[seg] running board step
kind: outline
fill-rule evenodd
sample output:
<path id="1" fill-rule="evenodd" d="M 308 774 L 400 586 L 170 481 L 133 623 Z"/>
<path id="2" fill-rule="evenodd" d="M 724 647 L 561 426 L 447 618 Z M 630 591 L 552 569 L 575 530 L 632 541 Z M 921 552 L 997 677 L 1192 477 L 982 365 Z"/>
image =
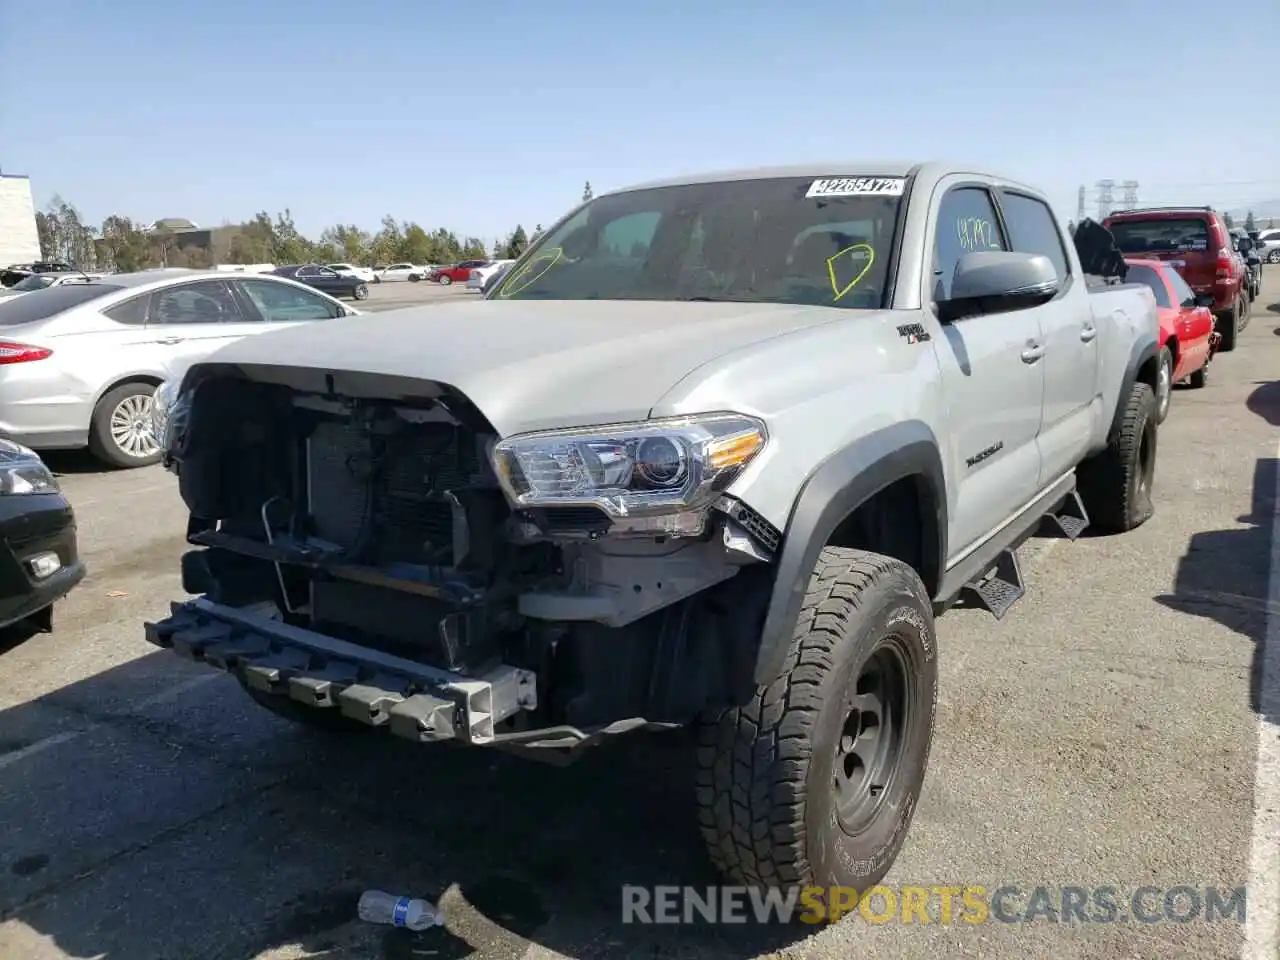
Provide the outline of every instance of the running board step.
<path id="1" fill-rule="evenodd" d="M 990 612 L 998 620 L 1002 619 L 1013 605 L 1025 594 L 1025 585 L 1015 551 L 1006 549 L 999 554 L 990 575 L 973 581 L 967 587 L 977 599 L 978 605 Z"/>
<path id="2" fill-rule="evenodd" d="M 1063 502 L 1055 513 L 1047 514 L 1044 519 L 1053 523 L 1067 539 L 1075 541 L 1089 525 L 1089 517 L 1078 491 L 1073 490 Z"/>

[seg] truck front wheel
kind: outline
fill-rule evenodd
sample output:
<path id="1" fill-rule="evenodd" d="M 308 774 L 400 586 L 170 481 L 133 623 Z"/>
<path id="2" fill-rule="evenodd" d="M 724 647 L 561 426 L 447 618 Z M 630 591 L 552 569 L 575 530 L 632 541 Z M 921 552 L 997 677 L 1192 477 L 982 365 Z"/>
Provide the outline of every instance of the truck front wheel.
<path id="1" fill-rule="evenodd" d="M 883 879 L 900 851 L 919 799 L 932 738 L 938 673 L 932 607 L 923 583 L 913 569 L 900 561 L 859 550 L 825 547 L 814 570 L 782 669 L 770 683 L 758 687 L 750 703 L 704 719 L 699 736 L 697 786 L 700 826 L 713 864 L 733 882 L 759 887 L 848 886 L 863 892 Z"/>

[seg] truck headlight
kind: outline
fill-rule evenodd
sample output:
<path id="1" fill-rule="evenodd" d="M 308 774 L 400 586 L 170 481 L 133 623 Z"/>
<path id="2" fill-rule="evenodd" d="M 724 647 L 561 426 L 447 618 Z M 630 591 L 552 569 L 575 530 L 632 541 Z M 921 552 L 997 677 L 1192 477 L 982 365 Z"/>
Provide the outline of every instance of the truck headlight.
<path id="1" fill-rule="evenodd" d="M 35 452 L 12 441 L 2 440 L 0 444 L 0 450 L 5 456 L 0 461 L 0 495 L 16 495 L 60 492 L 60 488 L 55 477 Z"/>
<path id="2" fill-rule="evenodd" d="M 614 518 L 692 513 L 705 510 L 767 444 L 765 424 L 755 418 L 737 414 L 718 413 L 635 423 L 524 434 L 500 441 L 492 450 L 494 467 L 502 487 L 517 507 L 595 506 Z"/>

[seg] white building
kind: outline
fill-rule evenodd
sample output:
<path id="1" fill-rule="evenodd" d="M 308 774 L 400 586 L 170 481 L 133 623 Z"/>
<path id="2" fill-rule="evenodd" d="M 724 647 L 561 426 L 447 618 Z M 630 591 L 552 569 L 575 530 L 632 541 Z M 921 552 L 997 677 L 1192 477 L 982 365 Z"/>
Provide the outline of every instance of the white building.
<path id="1" fill-rule="evenodd" d="M 40 260 L 41 256 L 32 195 L 29 178 L 0 173 L 0 267 L 15 263 L 27 263 Z"/>

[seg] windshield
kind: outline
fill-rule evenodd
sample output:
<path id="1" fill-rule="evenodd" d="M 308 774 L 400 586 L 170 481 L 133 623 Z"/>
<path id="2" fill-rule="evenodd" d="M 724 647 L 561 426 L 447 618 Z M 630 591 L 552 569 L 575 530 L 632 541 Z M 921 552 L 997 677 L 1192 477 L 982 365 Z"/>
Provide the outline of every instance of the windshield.
<path id="1" fill-rule="evenodd" d="M 23 324 L 46 319 L 88 301 L 125 288 L 115 284 L 83 283 L 79 284 L 63 284 L 48 289 L 34 291 L 24 296 L 14 297 L 7 301 L 0 301 L 0 326 L 9 326 Z"/>
<path id="2" fill-rule="evenodd" d="M 489 296 L 498 299 L 532 299 L 703 300 L 818 305 L 867 309 L 882 307 L 896 222 L 904 190 L 902 178 L 837 177 L 833 178 L 778 178 L 691 184 L 636 190 L 596 198 L 534 246 L 521 265 L 507 272 Z"/>
<path id="3" fill-rule="evenodd" d="M 1110 229 L 1120 250 L 1127 255 L 1148 252 L 1205 251 L 1209 245 L 1209 235 L 1205 220 L 1201 218 L 1162 218 L 1145 220 L 1128 218 L 1111 222 Z"/>
<path id="4" fill-rule="evenodd" d="M 24 292 L 44 289 L 55 284 L 57 278 L 49 275 L 33 274 L 9 288 L 14 291 L 20 291 Z"/>

